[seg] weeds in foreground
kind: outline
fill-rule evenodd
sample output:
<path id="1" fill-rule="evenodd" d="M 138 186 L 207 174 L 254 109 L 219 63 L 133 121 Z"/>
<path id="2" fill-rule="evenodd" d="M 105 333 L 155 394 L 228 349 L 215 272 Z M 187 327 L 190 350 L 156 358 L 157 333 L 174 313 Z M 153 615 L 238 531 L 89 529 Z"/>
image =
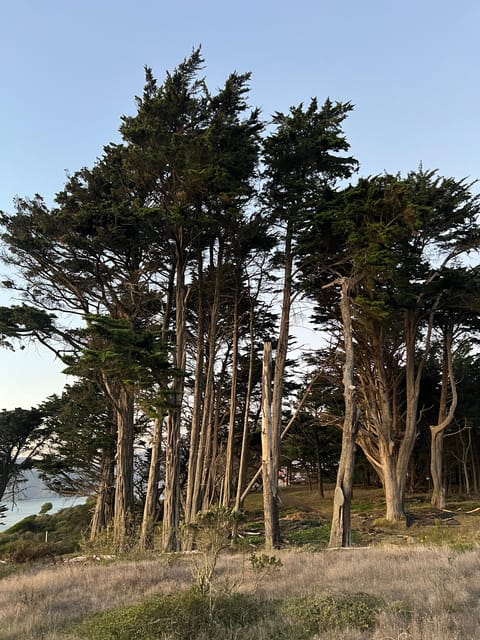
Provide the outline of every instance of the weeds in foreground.
<path id="1" fill-rule="evenodd" d="M 261 584 L 268 578 L 278 573 L 283 565 L 280 559 L 274 555 L 270 556 L 266 554 L 257 555 L 256 553 L 251 553 L 249 560 L 253 577 L 253 591 L 256 593 Z"/>
<path id="2" fill-rule="evenodd" d="M 198 514 L 195 521 L 185 526 L 185 534 L 194 545 L 198 555 L 192 555 L 192 576 L 196 587 L 202 595 L 212 592 L 216 566 L 221 552 L 228 547 L 232 531 L 238 520 L 238 515 L 228 509 L 221 507 L 217 507 Z"/>
<path id="3" fill-rule="evenodd" d="M 177 609 L 186 602 L 190 617 L 184 622 L 193 640 L 309 640 L 316 636 L 324 640 L 399 640 L 464 640 L 476 638 L 480 627 L 480 611 L 476 605 L 480 597 L 480 550 L 460 553 L 447 549 L 411 545 L 329 552 L 279 551 L 278 558 L 283 564 L 281 571 L 264 579 L 261 590 L 256 593 L 254 571 L 248 567 L 248 556 L 221 555 L 218 559 L 215 576 L 215 592 L 203 595 L 191 586 L 190 556 L 175 556 L 175 562 L 167 562 L 165 558 L 101 565 L 66 565 L 25 571 L 0 579 L 0 640 L 64 640 L 126 638 L 132 616 L 150 611 L 143 627 L 128 640 L 177 640 L 182 638 L 184 619 Z M 358 623 L 349 621 L 345 608 L 347 602 L 358 608 Z M 219 587 L 224 579 L 241 584 L 232 593 L 224 593 Z M 307 619 L 311 609 L 322 631 L 312 632 Z M 119 620 L 127 631 L 115 628 L 115 619 Z M 224 622 L 227 618 L 238 621 L 230 627 Z"/>

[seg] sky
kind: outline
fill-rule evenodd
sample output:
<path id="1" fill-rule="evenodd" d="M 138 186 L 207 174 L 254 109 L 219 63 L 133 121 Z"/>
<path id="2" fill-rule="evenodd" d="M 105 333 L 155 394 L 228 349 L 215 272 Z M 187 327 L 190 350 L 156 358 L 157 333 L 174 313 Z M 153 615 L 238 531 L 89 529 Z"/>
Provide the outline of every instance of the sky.
<path id="1" fill-rule="evenodd" d="M 250 104 L 261 108 L 264 119 L 309 99 L 349 101 L 356 106 L 343 126 L 353 154 L 360 162 L 360 175 L 374 175 L 385 171 L 405 173 L 423 164 L 424 168 L 438 169 L 441 175 L 474 180 L 479 177 L 480 119 L 480 42 L 478 35 L 480 4 L 477 0 L 248 0 L 169 0 L 0 0 L 0 211 L 14 212 L 13 198 L 41 194 L 49 203 L 64 184 L 67 173 L 93 164 L 105 144 L 117 141 L 121 115 L 135 113 L 134 96 L 143 93 L 144 65 L 150 66 L 159 82 L 200 44 L 205 61 L 205 79 L 212 90 L 221 86 L 232 71 L 252 72 Z M 34 344 L 21 351 L 0 353 L 0 408 L 35 406 L 68 382 L 52 355 Z M 9 304 L 6 294 L 0 293 L 0 304 Z"/>

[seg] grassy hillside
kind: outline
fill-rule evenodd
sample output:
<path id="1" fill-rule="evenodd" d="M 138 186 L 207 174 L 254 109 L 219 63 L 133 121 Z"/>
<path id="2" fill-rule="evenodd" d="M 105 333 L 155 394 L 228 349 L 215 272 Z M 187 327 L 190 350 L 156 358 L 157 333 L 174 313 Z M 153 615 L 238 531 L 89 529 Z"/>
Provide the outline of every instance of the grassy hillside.
<path id="1" fill-rule="evenodd" d="M 307 640 L 315 638 L 325 640 L 473 640 L 479 637 L 480 613 L 476 604 L 480 596 L 480 501 L 451 500 L 447 511 L 432 510 L 426 496 L 410 496 L 407 504 L 408 520 L 406 528 L 385 527 L 381 491 L 356 489 L 353 512 L 355 548 L 348 550 L 325 550 L 328 541 L 331 494 L 323 499 L 299 485 L 282 492 L 281 524 L 285 548 L 268 557 L 262 553 L 261 494 L 253 494 L 247 502 L 246 517 L 240 528 L 240 545 L 224 550 L 209 581 L 199 586 L 208 551 L 186 554 L 156 554 L 96 560 L 93 553 L 78 561 L 78 546 L 69 553 L 44 555 L 43 559 L 19 565 L 0 564 L 0 640 L 36 639 L 51 640 L 191 640 L 268 640 Z M 8 545 L 39 542 L 48 526 L 52 542 L 60 550 L 68 538 L 75 548 L 88 520 L 87 506 L 51 516 L 39 516 L 0 536 L 0 557 L 8 557 Z"/>

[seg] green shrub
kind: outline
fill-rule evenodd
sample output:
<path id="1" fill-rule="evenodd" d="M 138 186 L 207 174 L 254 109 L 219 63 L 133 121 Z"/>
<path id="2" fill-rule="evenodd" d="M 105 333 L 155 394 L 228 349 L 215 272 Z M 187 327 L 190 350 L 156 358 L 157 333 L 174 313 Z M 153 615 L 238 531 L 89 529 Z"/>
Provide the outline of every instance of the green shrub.
<path id="1" fill-rule="evenodd" d="M 47 502 L 42 505 L 40 510 L 39 513 L 41 515 L 45 515 L 47 512 L 52 510 L 53 509 L 53 505 L 51 502 Z"/>
<path id="2" fill-rule="evenodd" d="M 365 593 L 355 594 L 320 594 L 297 597 L 289 599 L 283 604 L 282 609 L 288 620 L 295 626 L 301 626 L 308 634 L 313 634 L 330 629 L 338 629 L 351 628 L 365 631 L 374 627 L 378 613 L 384 606 L 381 600 Z"/>
<path id="3" fill-rule="evenodd" d="M 193 543 L 199 553 L 197 556 L 192 556 L 192 575 L 195 585 L 202 594 L 211 593 L 212 591 L 216 567 L 219 555 L 230 543 L 232 531 L 239 522 L 240 515 L 222 507 L 214 507 L 207 511 L 198 513 L 195 521 L 185 526 L 184 533 L 189 540 Z"/>
<path id="4" fill-rule="evenodd" d="M 32 533 L 36 533 L 45 531 L 45 526 L 44 519 L 34 514 L 27 517 L 18 522 L 8 529 L 8 535 L 15 534 L 23 534 L 28 532 Z"/>
<path id="5" fill-rule="evenodd" d="M 265 615 L 267 608 L 252 597 L 241 594 L 234 594 L 230 596 L 219 596 L 213 599 L 207 597 L 192 589 L 188 591 L 170 595 L 162 595 L 137 605 L 117 609 L 91 616 L 75 627 L 76 636 L 93 640 L 158 640 L 162 638 L 175 638 L 175 640 L 191 640 L 202 635 L 207 638 L 217 637 L 227 638 L 227 630 L 253 624 Z"/>
<path id="6" fill-rule="evenodd" d="M 55 545 L 47 543 L 41 543 L 34 541 L 20 540 L 12 543 L 4 550 L 4 554 L 9 561 L 18 564 L 28 563 L 47 558 L 53 560 L 58 551 L 57 547 Z"/>

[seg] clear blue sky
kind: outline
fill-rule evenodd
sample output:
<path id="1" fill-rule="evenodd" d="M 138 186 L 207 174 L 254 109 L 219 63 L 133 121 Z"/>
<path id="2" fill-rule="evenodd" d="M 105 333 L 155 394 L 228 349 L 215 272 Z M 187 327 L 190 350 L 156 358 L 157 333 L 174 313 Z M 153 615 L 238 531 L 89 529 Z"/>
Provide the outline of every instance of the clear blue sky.
<path id="1" fill-rule="evenodd" d="M 353 155 L 361 161 L 361 175 L 413 170 L 422 162 L 425 168 L 438 168 L 443 175 L 479 177 L 480 59 L 480 3 L 476 0 L 289 0 L 244 0 L 240 2 L 213 0 L 14 0 L 2 2 L 0 18 L 0 110 L 1 132 L 0 159 L 0 209 L 11 212 L 13 197 L 41 193 L 49 202 L 64 183 L 65 173 L 93 163 L 106 143 L 116 139 L 121 114 L 134 113 L 134 96 L 142 93 L 145 65 L 151 66 L 159 81 L 200 43 L 206 62 L 205 74 L 210 87 L 219 87 L 231 71 L 252 71 L 251 104 L 262 108 L 264 117 L 314 97 L 353 102 L 355 109 L 345 126 Z M 33 406 L 62 387 L 61 365 L 42 351 L 31 347 L 24 352 L 0 353 L 0 407 Z"/>

